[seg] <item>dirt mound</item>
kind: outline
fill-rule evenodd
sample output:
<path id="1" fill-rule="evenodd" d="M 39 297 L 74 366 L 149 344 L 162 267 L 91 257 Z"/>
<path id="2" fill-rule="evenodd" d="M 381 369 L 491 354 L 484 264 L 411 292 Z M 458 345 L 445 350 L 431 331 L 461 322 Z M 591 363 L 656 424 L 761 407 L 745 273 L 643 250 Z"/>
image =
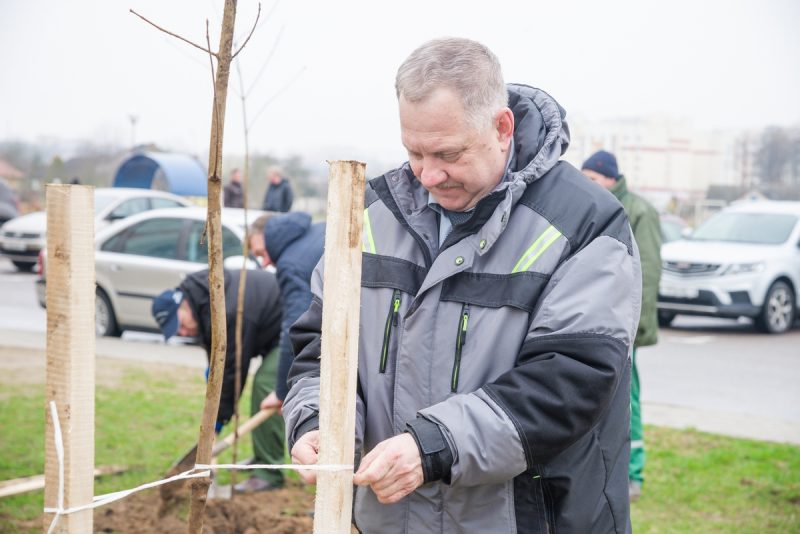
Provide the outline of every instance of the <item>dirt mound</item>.
<path id="1" fill-rule="evenodd" d="M 206 517 L 204 523 L 204 534 L 290 534 L 311 533 L 313 529 L 313 520 L 310 514 L 314 506 L 314 495 L 297 482 L 290 482 L 285 489 L 253 494 L 236 494 L 232 500 L 208 500 L 206 508 Z M 139 493 L 96 510 L 94 516 L 95 532 L 129 534 L 146 532 L 157 534 L 185 532 L 188 524 L 189 500 L 188 491 L 175 496 L 168 509 L 164 509 L 158 490 Z"/>

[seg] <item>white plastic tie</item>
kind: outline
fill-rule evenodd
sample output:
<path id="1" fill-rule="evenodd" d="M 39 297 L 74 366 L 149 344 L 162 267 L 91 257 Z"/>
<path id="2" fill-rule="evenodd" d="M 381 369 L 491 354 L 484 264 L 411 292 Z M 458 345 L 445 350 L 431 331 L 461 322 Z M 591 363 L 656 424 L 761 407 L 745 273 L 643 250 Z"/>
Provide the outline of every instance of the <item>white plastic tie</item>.
<path id="1" fill-rule="evenodd" d="M 308 465 L 286 464 L 252 464 L 248 465 L 230 464 L 197 464 L 191 469 L 170 477 L 141 485 L 131 489 L 124 490 L 93 497 L 92 503 L 71 507 L 64 510 L 64 451 L 62 433 L 55 401 L 50 401 L 50 407 L 54 430 L 54 438 L 58 463 L 58 484 L 57 507 L 45 507 L 43 512 L 55 514 L 48 530 L 48 534 L 53 532 L 61 516 L 106 505 L 127 497 L 132 494 L 173 482 L 186 479 L 210 477 L 212 470 L 222 469 L 235 470 L 252 470 L 257 469 L 280 470 L 313 471 L 353 471 L 353 464 L 322 464 Z"/>

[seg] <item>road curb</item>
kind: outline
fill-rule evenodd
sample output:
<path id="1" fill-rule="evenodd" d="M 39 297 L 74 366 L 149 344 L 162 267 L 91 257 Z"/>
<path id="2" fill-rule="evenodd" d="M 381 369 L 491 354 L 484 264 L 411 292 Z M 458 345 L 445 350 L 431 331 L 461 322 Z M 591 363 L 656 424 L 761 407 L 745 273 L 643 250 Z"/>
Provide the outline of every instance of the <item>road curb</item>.
<path id="1" fill-rule="evenodd" d="M 175 345 L 149 341 L 131 341 L 114 338 L 97 338 L 95 351 L 97 357 L 124 360 L 155 363 L 205 369 L 207 365 L 207 358 L 204 350 L 198 346 L 188 345 Z M 0 346 L 12 348 L 19 348 L 41 350 L 46 350 L 46 334 L 42 332 L 21 331 L 13 330 L 0 330 Z"/>

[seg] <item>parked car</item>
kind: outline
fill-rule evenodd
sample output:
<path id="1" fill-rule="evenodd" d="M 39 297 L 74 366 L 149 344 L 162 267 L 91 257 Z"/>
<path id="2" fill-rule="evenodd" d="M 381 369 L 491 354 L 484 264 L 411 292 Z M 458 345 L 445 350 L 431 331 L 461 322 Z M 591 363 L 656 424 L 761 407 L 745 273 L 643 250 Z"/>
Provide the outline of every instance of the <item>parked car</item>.
<path id="1" fill-rule="evenodd" d="M 154 210 L 134 215 L 98 233 L 95 239 L 96 298 L 95 305 L 95 322 L 97 336 L 118 336 L 125 330 L 159 332 L 158 326 L 151 315 L 151 300 L 166 289 L 178 286 L 187 274 L 206 267 L 208 262 L 207 241 L 202 238 L 205 225 L 206 209 L 198 207 Z M 242 240 L 246 234 L 243 209 L 225 208 L 222 213 L 223 256 L 241 265 Z M 46 265 L 42 265 L 40 278 L 36 283 L 39 305 L 45 306 Z M 251 222 L 264 212 L 249 210 L 249 218 Z M 225 266 L 233 266 L 228 261 Z"/>
<path id="2" fill-rule="evenodd" d="M 689 238 L 664 244 L 661 251 L 663 266 L 658 299 L 659 323 L 666 327 L 679 314 L 737 318 L 742 316 L 753 318 L 758 329 L 770 333 L 783 333 L 791 328 L 798 313 L 797 292 L 800 287 L 800 202 L 768 201 L 739 203 L 725 209 L 698 227 Z"/>
<path id="3" fill-rule="evenodd" d="M 660 215 L 660 225 L 662 237 L 662 244 L 678 240 L 688 236 L 692 230 L 683 219 L 675 215 L 665 213 Z"/>
<path id="4" fill-rule="evenodd" d="M 180 207 L 192 205 L 187 199 L 167 192 L 137 188 L 96 188 L 94 201 L 95 221 L 95 233 L 115 222 L 134 214 L 154 209 Z M 0 254 L 9 258 L 19 270 L 29 270 L 35 265 L 40 251 L 46 244 L 46 234 L 47 220 L 45 211 L 39 211 L 20 216 L 8 222 L 0 230 Z"/>
<path id="5" fill-rule="evenodd" d="M 0 178 L 0 227 L 8 221 L 18 216 L 19 203 L 16 195 L 7 182 L 2 178 Z"/>

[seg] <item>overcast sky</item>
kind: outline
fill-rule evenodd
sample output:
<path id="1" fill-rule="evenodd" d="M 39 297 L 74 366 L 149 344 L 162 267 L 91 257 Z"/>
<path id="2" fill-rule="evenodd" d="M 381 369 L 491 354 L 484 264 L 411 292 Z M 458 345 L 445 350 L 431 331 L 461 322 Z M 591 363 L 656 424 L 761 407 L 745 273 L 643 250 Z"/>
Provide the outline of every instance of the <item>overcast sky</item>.
<path id="1" fill-rule="evenodd" d="M 486 43 L 500 58 L 506 79 L 547 89 L 573 117 L 604 118 L 661 114 L 690 119 L 696 127 L 733 129 L 800 123 L 800 6 L 797 0 L 645 1 L 509 1 L 421 0 L 385 1 L 285 0 L 262 3 L 262 22 L 239 58 L 245 87 L 253 86 L 246 100 L 251 119 L 262 108 L 251 129 L 251 149 L 279 154 L 312 153 L 331 159 L 402 158 L 393 84 L 396 68 L 413 49 L 427 39 L 446 35 L 469 37 Z M 217 47 L 223 0 L 0 0 L 0 140 L 83 139 L 129 145 L 133 133 L 137 143 L 156 142 L 161 148 L 207 154 L 212 88 L 207 55 L 156 30 L 129 12 L 129 8 L 196 43 L 205 43 L 205 19 L 210 20 L 213 48 Z M 227 116 L 224 153 L 241 154 L 244 150 L 239 80 L 233 71 Z M 254 21 L 257 2 L 240 0 L 236 26 L 240 42 Z M 129 115 L 139 118 L 133 132 Z M 263 75 L 257 76 L 270 56 Z"/>

